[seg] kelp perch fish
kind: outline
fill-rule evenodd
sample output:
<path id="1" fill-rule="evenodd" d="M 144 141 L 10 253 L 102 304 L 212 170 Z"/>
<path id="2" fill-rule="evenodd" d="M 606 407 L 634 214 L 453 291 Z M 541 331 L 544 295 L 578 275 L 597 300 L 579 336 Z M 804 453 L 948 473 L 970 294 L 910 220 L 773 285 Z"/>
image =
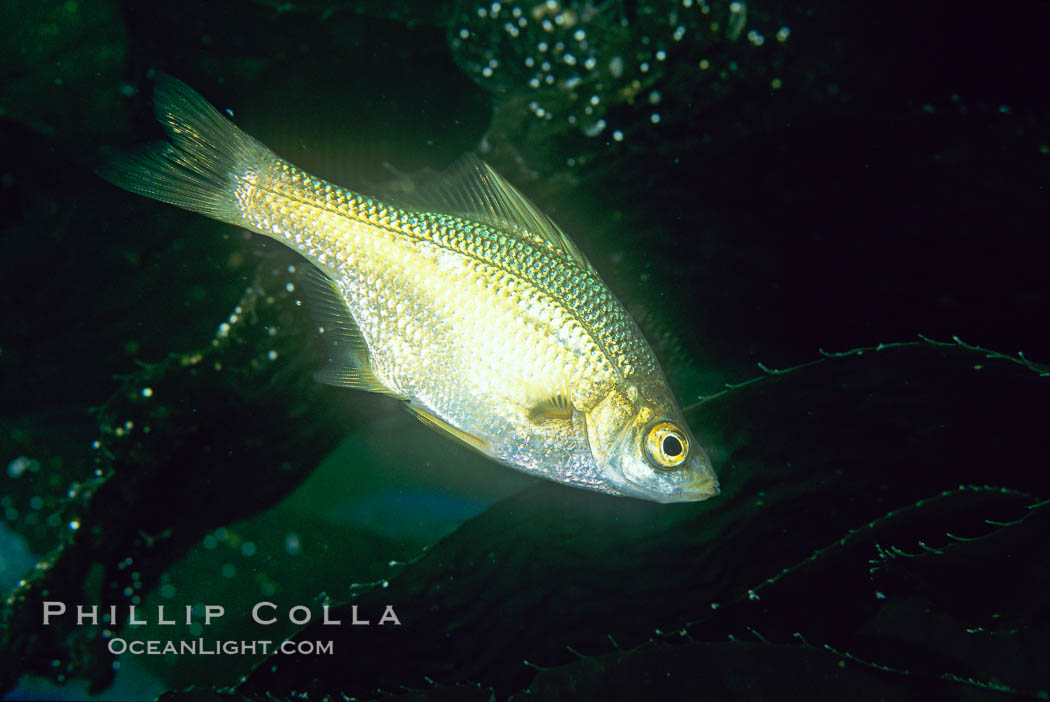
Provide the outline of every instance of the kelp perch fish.
<path id="1" fill-rule="evenodd" d="M 423 189 L 430 202 L 395 206 L 342 188 L 304 173 L 237 128 L 188 86 L 166 75 L 156 84 L 155 111 L 171 138 L 104 165 L 99 174 L 122 188 L 267 235 L 302 253 L 316 268 L 316 294 L 323 319 L 318 324 L 336 349 L 331 365 L 318 374 L 320 381 L 396 396 L 427 423 L 508 466 L 561 483 L 662 502 L 703 500 L 720 492 L 710 461 L 687 427 L 651 349 L 628 314 L 566 235 L 509 183 L 476 157 L 464 157 L 439 183 Z"/>

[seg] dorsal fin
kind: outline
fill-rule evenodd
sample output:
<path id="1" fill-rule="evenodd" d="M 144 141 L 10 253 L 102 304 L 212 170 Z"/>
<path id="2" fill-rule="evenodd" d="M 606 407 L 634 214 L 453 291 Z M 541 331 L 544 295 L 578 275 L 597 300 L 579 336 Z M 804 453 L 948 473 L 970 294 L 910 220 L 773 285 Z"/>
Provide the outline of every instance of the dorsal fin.
<path id="1" fill-rule="evenodd" d="M 486 163 L 470 152 L 461 157 L 444 172 L 417 187 L 410 193 L 399 194 L 393 203 L 410 209 L 448 214 L 483 223 L 525 238 L 535 245 L 546 245 L 568 254 L 587 270 L 594 271 L 584 255 L 558 226 L 511 184 Z"/>
<path id="2" fill-rule="evenodd" d="M 366 342 L 334 283 L 317 268 L 310 266 L 301 279 L 307 311 L 314 322 L 328 353 L 328 364 L 314 375 L 316 380 L 326 384 L 388 394 L 398 396 L 377 380 L 371 368 L 369 350 Z"/>

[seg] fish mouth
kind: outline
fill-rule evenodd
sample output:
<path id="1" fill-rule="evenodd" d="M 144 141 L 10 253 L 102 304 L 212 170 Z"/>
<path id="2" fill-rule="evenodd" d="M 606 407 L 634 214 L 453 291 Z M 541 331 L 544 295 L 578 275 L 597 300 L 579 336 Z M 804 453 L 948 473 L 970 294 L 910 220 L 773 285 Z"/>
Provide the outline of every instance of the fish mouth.
<path id="1" fill-rule="evenodd" d="M 720 484 L 717 477 L 711 476 L 695 480 L 671 493 L 662 493 L 636 485 L 632 486 L 637 490 L 644 493 L 645 498 L 664 504 L 674 503 L 697 502 L 703 501 L 721 494 Z"/>
<path id="2" fill-rule="evenodd" d="M 711 477 L 695 481 L 684 488 L 680 491 L 667 496 L 669 502 L 699 502 L 721 494 L 720 485 L 716 477 Z"/>

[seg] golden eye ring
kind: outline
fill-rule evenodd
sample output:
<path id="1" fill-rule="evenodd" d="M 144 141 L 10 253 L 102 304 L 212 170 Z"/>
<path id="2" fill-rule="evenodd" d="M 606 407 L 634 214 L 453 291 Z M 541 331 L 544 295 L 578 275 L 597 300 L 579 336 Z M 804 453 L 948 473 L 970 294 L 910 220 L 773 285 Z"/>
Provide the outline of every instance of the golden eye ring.
<path id="1" fill-rule="evenodd" d="M 655 424 L 647 431 L 644 443 L 646 454 L 653 468 L 662 471 L 673 471 L 684 465 L 689 453 L 689 442 L 684 432 L 676 425 L 667 421 L 662 421 Z"/>

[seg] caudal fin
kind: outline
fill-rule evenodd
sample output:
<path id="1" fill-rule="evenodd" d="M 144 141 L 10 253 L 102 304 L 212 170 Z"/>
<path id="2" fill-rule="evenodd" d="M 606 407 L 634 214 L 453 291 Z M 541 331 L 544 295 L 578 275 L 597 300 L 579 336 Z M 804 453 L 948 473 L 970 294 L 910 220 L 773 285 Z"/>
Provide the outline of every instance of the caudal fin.
<path id="1" fill-rule="evenodd" d="M 268 169 L 277 157 L 266 147 L 241 130 L 186 84 L 166 74 L 160 74 L 155 81 L 155 113 L 172 141 L 149 144 L 135 151 L 114 158 L 97 169 L 99 176 L 129 191 L 229 222 L 241 222 L 242 212 L 238 204 L 238 187 L 245 179 L 261 169 Z"/>

